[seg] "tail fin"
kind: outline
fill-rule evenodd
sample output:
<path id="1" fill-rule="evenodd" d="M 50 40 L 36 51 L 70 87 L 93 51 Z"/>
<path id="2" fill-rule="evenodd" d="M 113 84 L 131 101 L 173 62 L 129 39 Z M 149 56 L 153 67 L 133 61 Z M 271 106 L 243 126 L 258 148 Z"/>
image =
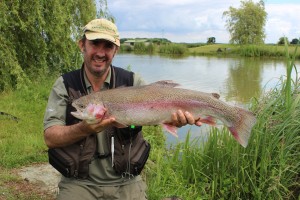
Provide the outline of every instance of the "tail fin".
<path id="1" fill-rule="evenodd" d="M 252 127 L 253 127 L 256 121 L 256 118 L 252 112 L 245 110 L 241 108 L 238 108 L 238 110 L 240 114 L 240 120 L 235 123 L 232 127 L 229 127 L 230 132 L 231 132 L 237 141 L 244 147 L 245 147 L 248 145 L 248 141 L 250 137 Z"/>

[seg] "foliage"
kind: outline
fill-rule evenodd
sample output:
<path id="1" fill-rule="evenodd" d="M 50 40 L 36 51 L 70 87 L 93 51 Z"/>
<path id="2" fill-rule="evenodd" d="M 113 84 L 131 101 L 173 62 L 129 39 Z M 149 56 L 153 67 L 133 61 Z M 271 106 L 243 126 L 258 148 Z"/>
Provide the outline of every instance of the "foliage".
<path id="1" fill-rule="evenodd" d="M 93 0 L 87 0 L 81 1 L 77 0 L 61 1 L 57 0 L 49 1 L 43 0 L 39 1 L 31 0 L 26 1 L 10 0 L 0 1 L 0 29 L 1 33 L 0 38 L 0 61 L 1 65 L 0 80 L 0 92 L 10 88 L 14 89 L 26 85 L 34 77 L 55 71 L 58 72 L 64 72 L 76 67 L 77 69 L 80 58 L 77 48 L 77 40 L 80 36 L 83 25 L 96 16 L 95 4 Z"/>
<path id="2" fill-rule="evenodd" d="M 96 4 L 98 3 L 97 9 L 98 7 L 97 14 L 97 18 L 105 18 L 115 23 L 115 19 L 113 15 L 110 12 L 107 5 L 107 0 L 98 0 L 98 1 L 96 0 Z"/>
<path id="3" fill-rule="evenodd" d="M 288 38 L 286 37 L 280 37 L 278 42 L 276 43 L 279 45 L 284 45 L 286 40 L 287 42 L 288 40 Z"/>
<path id="4" fill-rule="evenodd" d="M 157 45 L 171 43 L 171 41 L 165 38 L 121 38 L 120 41 L 122 45 L 125 41 L 130 40 L 144 40 L 150 43 L 157 44 Z"/>
<path id="5" fill-rule="evenodd" d="M 292 44 L 299 44 L 299 39 L 296 38 L 292 39 L 293 40 L 289 43 Z"/>
<path id="6" fill-rule="evenodd" d="M 186 46 L 181 44 L 177 44 L 171 43 L 170 44 L 160 45 L 159 49 L 159 53 L 168 54 L 178 55 L 182 55 L 188 52 L 188 50 Z"/>
<path id="7" fill-rule="evenodd" d="M 134 46 L 133 49 L 135 53 L 147 53 L 152 54 L 154 52 L 155 48 L 153 44 L 152 43 L 148 44 L 146 44 L 143 42 L 137 42 L 133 44 L 135 45 Z"/>
<path id="8" fill-rule="evenodd" d="M 216 41 L 215 37 L 209 37 L 207 41 L 207 44 L 214 44 Z"/>
<path id="9" fill-rule="evenodd" d="M 264 6 L 264 2 L 261 0 L 257 3 L 255 3 L 251 0 L 241 0 L 241 7 L 239 8 L 230 7 L 228 11 L 223 12 L 223 17 L 226 17 L 226 26 L 231 36 L 230 42 L 240 44 L 260 44 L 264 43 L 265 35 L 264 28 L 266 21 L 267 14 Z"/>

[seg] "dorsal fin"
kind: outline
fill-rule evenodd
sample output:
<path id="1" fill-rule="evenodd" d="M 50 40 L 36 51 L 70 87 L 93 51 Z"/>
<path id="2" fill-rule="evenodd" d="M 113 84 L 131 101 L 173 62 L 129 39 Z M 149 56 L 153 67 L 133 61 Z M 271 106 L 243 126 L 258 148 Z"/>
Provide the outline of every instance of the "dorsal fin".
<path id="1" fill-rule="evenodd" d="M 180 86 L 180 84 L 173 82 L 175 81 L 169 80 L 162 80 L 160 81 L 159 81 L 149 84 L 152 85 L 167 87 L 173 87 Z"/>
<path id="2" fill-rule="evenodd" d="M 219 99 L 220 97 L 221 96 L 217 93 L 211 93 L 213 97 L 216 97 L 214 98 Z"/>

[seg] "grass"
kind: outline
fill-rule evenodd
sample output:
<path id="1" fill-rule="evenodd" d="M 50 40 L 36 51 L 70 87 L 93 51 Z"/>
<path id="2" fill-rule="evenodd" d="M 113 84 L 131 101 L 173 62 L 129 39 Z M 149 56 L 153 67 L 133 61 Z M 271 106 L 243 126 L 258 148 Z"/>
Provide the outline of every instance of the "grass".
<path id="1" fill-rule="evenodd" d="M 10 91 L 1 95 L 0 102 L 0 111 L 10 114 L 19 118 L 18 122 L 14 120 L 10 117 L 5 115 L 0 115 L 0 136 L 1 140 L 0 145 L 0 166 L 8 168 L 12 168 L 36 162 L 46 161 L 45 153 L 46 147 L 43 141 L 43 117 L 50 89 L 53 83 L 53 80 L 46 79 L 42 81 L 38 81 L 38 85 L 35 81 L 27 87 L 13 92 Z"/>
<path id="2" fill-rule="evenodd" d="M 267 44 L 263 45 L 242 45 L 244 46 L 229 44 L 210 44 L 208 45 L 201 45 L 203 46 L 189 48 L 189 53 L 193 55 L 221 55 L 226 56 L 228 55 L 233 56 L 254 57 L 265 57 L 276 58 L 280 57 L 281 58 L 285 58 L 288 51 L 290 55 L 296 56 L 294 57 L 300 59 L 300 53 L 294 51 L 297 47 L 296 45 L 292 46 L 276 45 Z M 219 49 L 222 51 L 218 52 L 218 50 Z"/>
<path id="3" fill-rule="evenodd" d="M 300 189 L 300 103 L 299 84 L 298 80 L 291 80 L 290 74 L 293 69 L 298 49 L 293 48 L 292 54 L 286 52 L 287 67 L 287 76 L 282 78 L 277 87 L 265 94 L 259 99 L 253 99 L 250 109 L 256 114 L 258 120 L 254 128 L 247 148 L 242 148 L 232 137 L 226 129 L 219 129 L 213 128 L 206 143 L 199 145 L 199 141 L 190 141 L 188 134 L 186 141 L 174 146 L 170 149 L 165 149 L 165 139 L 161 131 L 161 127 L 145 127 L 145 135 L 152 146 L 150 158 L 143 173 L 149 188 L 148 193 L 149 199 L 157 200 L 169 196 L 179 196 L 186 200 L 217 199 L 299 199 Z M 11 199 L 47 199 L 44 194 L 40 194 L 32 188 L 25 189 L 28 185 L 14 174 L 14 169 L 37 162 L 47 162 L 46 147 L 43 140 L 43 116 L 49 93 L 55 78 L 48 77 L 38 80 L 32 80 L 31 84 L 26 87 L 16 91 L 8 91 L 0 95 L 0 111 L 8 113 L 21 119 L 18 123 L 9 116 L 0 115 L 0 198 Z M 36 194 L 30 195 L 27 191 L 32 191 Z M 289 52 L 287 45 L 285 51 Z M 218 46 L 219 49 L 225 46 Z"/>

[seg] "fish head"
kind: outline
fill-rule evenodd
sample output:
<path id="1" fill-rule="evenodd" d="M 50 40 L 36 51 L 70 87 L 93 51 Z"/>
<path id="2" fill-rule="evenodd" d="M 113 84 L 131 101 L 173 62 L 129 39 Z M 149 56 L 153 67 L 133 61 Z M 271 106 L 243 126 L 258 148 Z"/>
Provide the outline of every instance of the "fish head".
<path id="1" fill-rule="evenodd" d="M 103 118 L 105 114 L 106 110 L 102 102 L 96 102 L 98 103 L 89 100 L 88 98 L 82 97 L 73 101 L 72 105 L 76 110 L 76 112 L 71 112 L 72 115 L 77 118 L 83 120 L 85 120 L 92 123 L 98 121 L 98 120 Z"/>

